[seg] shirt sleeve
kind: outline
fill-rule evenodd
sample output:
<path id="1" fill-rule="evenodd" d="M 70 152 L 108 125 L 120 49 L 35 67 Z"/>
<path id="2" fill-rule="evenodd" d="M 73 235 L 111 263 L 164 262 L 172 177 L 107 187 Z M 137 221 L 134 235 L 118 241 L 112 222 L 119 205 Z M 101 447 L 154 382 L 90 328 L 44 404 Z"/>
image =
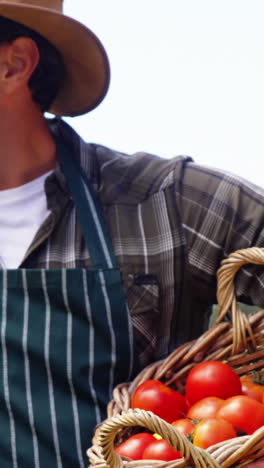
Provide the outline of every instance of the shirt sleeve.
<path id="1" fill-rule="evenodd" d="M 192 287 L 197 290 L 200 297 L 214 301 L 216 297 L 216 273 L 220 265 L 221 260 L 234 251 L 255 246 L 264 248 L 264 190 L 234 175 L 198 165 L 192 162 L 186 162 L 179 183 L 179 203 L 182 226 L 187 246 L 189 269 Z M 246 265 L 240 269 L 236 276 L 235 283 L 236 295 L 239 300 L 259 306 L 264 306 L 264 296 L 263 292 L 264 280 L 264 266 Z"/>

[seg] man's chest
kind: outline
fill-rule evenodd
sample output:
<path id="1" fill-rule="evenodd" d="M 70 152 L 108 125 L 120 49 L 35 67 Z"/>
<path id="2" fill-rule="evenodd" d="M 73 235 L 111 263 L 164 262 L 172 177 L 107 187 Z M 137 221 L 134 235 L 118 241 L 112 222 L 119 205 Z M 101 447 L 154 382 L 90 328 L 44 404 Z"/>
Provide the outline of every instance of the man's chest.
<path id="1" fill-rule="evenodd" d="M 122 285 L 129 310 L 134 332 L 134 337 L 142 365 L 167 354 L 169 346 L 171 346 L 175 315 L 175 305 L 181 302 L 185 246 L 181 240 L 180 229 L 176 222 L 172 226 L 165 200 L 158 198 L 136 206 L 114 205 L 105 209 L 105 219 L 118 265 L 121 271 Z M 65 206 L 63 212 L 57 219 L 56 223 L 42 226 L 39 234 L 31 248 L 31 253 L 22 265 L 27 268 L 34 268 L 55 269 L 92 268 L 89 251 L 84 241 L 83 235 L 74 204 L 69 200 Z M 87 222 L 89 227 L 89 218 Z"/>

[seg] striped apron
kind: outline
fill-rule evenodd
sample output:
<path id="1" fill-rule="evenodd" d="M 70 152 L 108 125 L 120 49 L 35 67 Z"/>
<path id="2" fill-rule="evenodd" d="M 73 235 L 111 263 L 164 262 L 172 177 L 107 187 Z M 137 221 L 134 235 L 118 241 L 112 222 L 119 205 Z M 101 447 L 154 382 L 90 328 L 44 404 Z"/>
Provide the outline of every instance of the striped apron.
<path id="1" fill-rule="evenodd" d="M 41 270 L 21 269 L 0 271 L 0 325 L 1 329 L 0 390 L 0 468 L 83 468 L 87 467 L 86 450 L 90 446 L 93 429 L 105 416 L 105 407 L 111 397 L 113 387 L 118 383 L 132 378 L 135 361 L 134 357 L 131 324 L 122 288 L 120 276 L 102 212 L 89 181 L 67 149 L 58 145 L 59 158 L 73 198 L 93 268 L 89 270 L 83 269 Z"/>

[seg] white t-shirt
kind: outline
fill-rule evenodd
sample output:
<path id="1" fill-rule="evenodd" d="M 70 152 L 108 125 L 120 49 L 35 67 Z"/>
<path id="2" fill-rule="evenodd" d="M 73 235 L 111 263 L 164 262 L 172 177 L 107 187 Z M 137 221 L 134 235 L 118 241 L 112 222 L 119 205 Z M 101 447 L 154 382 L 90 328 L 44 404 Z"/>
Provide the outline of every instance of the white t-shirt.
<path id="1" fill-rule="evenodd" d="M 9 269 L 18 268 L 22 261 L 34 237 L 42 223 L 48 216 L 50 212 L 47 208 L 47 201 L 44 187 L 45 179 L 54 171 L 50 171 L 26 184 L 15 188 L 0 191 L 0 261 L 3 268 Z"/>

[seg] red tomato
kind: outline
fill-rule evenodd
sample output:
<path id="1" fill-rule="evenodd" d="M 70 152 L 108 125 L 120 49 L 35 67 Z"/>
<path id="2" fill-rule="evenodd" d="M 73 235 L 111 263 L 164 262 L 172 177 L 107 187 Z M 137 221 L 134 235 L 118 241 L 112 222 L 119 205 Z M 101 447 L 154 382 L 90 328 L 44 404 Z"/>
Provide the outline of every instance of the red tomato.
<path id="1" fill-rule="evenodd" d="M 262 381 L 255 380 L 253 376 L 248 376 L 244 377 L 241 377 L 240 379 L 242 386 L 242 394 L 254 399 L 262 403 L 263 399 L 264 391 L 264 383 L 262 383 Z"/>
<path id="2" fill-rule="evenodd" d="M 205 418 L 198 423 L 195 427 L 193 435 L 193 444 L 201 448 L 205 449 L 213 445 L 226 440 L 236 437 L 237 435 L 232 425 L 226 421 L 213 418 Z"/>
<path id="3" fill-rule="evenodd" d="M 149 444 L 146 448 L 143 453 L 142 459 L 159 460 L 168 461 L 177 459 L 182 458 L 180 452 L 173 449 L 165 440 L 161 439 L 162 440 L 157 440 Z"/>
<path id="4" fill-rule="evenodd" d="M 186 396 L 189 402 L 193 404 L 202 399 L 209 396 L 213 396 L 225 399 L 235 395 L 241 394 L 241 383 L 239 377 L 232 368 L 228 365 L 219 361 L 206 361 L 195 365 L 187 376 L 186 385 Z"/>
<path id="5" fill-rule="evenodd" d="M 131 437 L 117 447 L 115 450 L 120 456 L 124 456 L 129 458 L 133 460 L 138 460 L 142 459 L 142 456 L 145 449 L 154 439 L 153 435 L 148 433 L 139 433 Z"/>
<path id="6" fill-rule="evenodd" d="M 191 435 L 195 427 L 195 425 L 191 420 L 187 418 L 182 418 L 184 419 L 179 419 L 171 423 L 177 430 L 186 436 Z"/>
<path id="7" fill-rule="evenodd" d="M 201 419 L 214 417 L 217 410 L 218 410 L 225 400 L 222 399 L 217 397 L 207 397 L 200 400 L 197 402 L 192 406 L 190 408 L 187 413 L 187 417 L 195 421 Z"/>
<path id="8" fill-rule="evenodd" d="M 137 387 L 132 396 L 131 405 L 133 409 L 138 408 L 150 411 L 159 416 L 168 422 L 171 422 L 184 416 L 186 411 L 186 402 L 184 397 L 179 393 L 171 389 L 158 380 L 147 380 Z"/>
<path id="9" fill-rule="evenodd" d="M 191 405 L 186 397 L 187 396 L 184 396 L 186 404 L 187 410 L 189 409 Z"/>
<path id="10" fill-rule="evenodd" d="M 230 398 L 226 400 L 216 413 L 216 417 L 227 421 L 231 423 L 237 430 L 241 430 L 247 433 L 247 434 L 251 434 L 260 427 L 264 425 L 264 405 L 261 403 L 244 395 L 238 395 Z"/>

